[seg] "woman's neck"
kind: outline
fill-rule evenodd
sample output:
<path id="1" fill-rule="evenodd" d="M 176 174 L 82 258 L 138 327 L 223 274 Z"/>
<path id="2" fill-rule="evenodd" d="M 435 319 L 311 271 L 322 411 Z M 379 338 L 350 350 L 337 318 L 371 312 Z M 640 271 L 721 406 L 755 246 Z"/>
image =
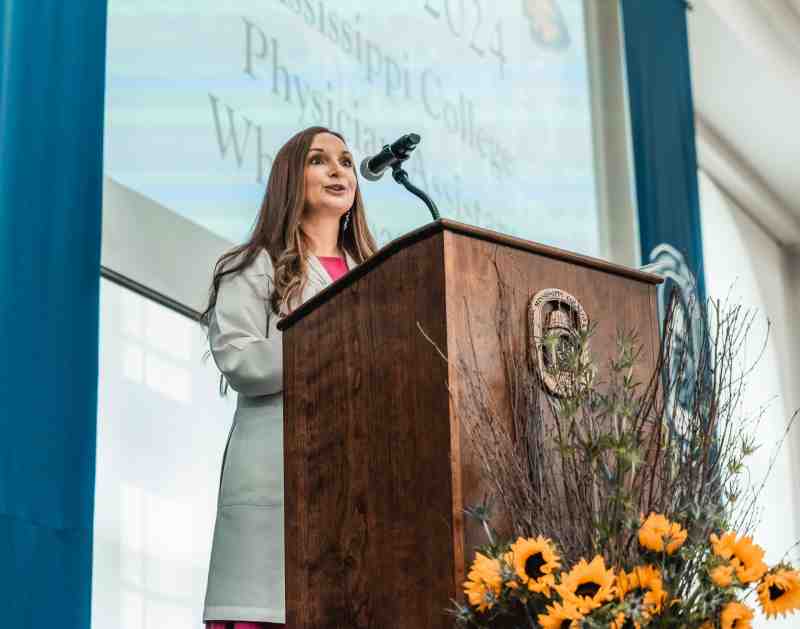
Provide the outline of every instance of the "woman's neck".
<path id="1" fill-rule="evenodd" d="M 339 246 L 339 219 L 334 217 L 320 217 L 312 220 L 307 219 L 302 222 L 302 228 L 308 238 L 309 242 L 310 253 L 318 257 L 342 257 L 343 253 Z"/>

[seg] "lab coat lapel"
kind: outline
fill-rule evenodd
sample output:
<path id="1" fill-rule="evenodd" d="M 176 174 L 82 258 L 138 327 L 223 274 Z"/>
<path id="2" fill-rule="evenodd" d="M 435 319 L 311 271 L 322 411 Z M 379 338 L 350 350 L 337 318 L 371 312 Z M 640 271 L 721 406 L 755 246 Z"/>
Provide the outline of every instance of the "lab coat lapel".
<path id="1" fill-rule="evenodd" d="M 330 276 L 316 256 L 312 254 L 308 258 L 308 276 L 305 288 L 303 292 L 303 303 L 332 283 Z"/>
<path id="2" fill-rule="evenodd" d="M 303 303 L 331 284 L 332 282 L 330 275 L 316 256 L 312 254 L 308 258 L 308 277 L 305 288 L 303 292 Z M 351 270 L 358 265 L 347 251 L 345 251 L 345 259 L 348 270 Z"/>

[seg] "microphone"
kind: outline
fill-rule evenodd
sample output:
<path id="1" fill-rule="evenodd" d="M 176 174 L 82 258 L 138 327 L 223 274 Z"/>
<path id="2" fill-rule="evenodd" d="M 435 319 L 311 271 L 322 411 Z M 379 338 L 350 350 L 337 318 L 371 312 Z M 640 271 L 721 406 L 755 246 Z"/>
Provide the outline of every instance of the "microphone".
<path id="1" fill-rule="evenodd" d="M 417 145 L 421 139 L 419 135 L 414 133 L 410 133 L 403 136 L 390 145 L 386 144 L 379 153 L 371 157 L 366 157 L 362 162 L 360 168 L 360 172 L 363 177 L 370 181 L 376 181 L 380 179 L 386 169 L 398 163 L 406 160 Z"/>

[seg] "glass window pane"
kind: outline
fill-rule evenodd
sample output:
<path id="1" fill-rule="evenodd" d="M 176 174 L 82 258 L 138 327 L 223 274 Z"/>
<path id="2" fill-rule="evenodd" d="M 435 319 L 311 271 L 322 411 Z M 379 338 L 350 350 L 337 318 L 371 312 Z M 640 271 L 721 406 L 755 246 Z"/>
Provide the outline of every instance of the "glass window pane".
<path id="1" fill-rule="evenodd" d="M 221 458 L 235 407 L 235 394 L 219 398 L 218 373 L 212 359 L 202 360 L 207 347 L 205 335 L 197 323 L 104 279 L 101 284 L 100 368 L 97 436 L 92 624 L 95 629 L 180 629 L 200 626 L 215 512 Z"/>

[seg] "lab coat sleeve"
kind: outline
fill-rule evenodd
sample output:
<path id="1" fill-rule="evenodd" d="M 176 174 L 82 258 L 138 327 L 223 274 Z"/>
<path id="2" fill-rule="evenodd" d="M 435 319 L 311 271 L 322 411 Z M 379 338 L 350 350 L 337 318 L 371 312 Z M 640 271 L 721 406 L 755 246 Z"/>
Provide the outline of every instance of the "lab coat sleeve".
<path id="1" fill-rule="evenodd" d="M 236 274 L 225 276 L 220 283 L 216 304 L 209 323 L 209 342 L 211 352 L 218 367 L 232 388 L 241 394 L 251 397 L 279 393 L 283 390 L 282 347 L 281 332 L 276 328 L 278 318 L 269 306 L 269 294 L 272 289 L 272 264 L 266 251 L 262 251 L 251 266 Z"/>

